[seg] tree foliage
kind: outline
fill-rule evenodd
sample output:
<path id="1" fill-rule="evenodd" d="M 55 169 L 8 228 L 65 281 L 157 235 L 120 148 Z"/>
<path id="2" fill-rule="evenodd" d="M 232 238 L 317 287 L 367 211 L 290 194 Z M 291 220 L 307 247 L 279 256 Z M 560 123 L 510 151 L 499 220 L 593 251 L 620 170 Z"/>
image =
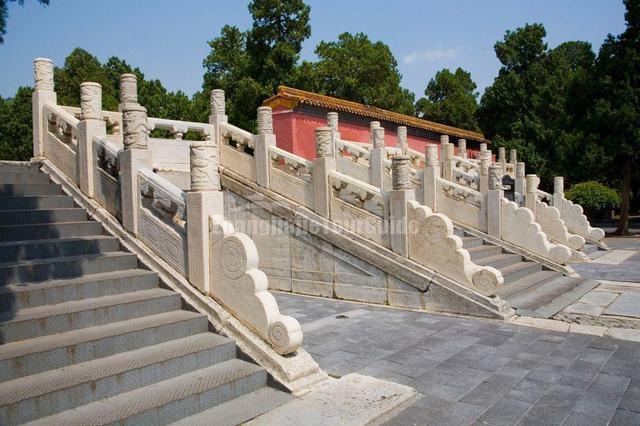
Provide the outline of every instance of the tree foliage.
<path id="1" fill-rule="evenodd" d="M 566 198 L 582 206 L 589 216 L 593 216 L 604 209 L 609 209 L 618 207 L 620 203 L 621 199 L 618 193 L 613 189 L 596 181 L 588 181 L 573 185 L 565 194 Z"/>
<path id="2" fill-rule="evenodd" d="M 20 87 L 12 99 L 4 99 L 0 98 L 0 160 L 27 160 L 32 157 L 32 105 L 31 100 L 33 89 L 28 87 Z"/>
<path id="3" fill-rule="evenodd" d="M 444 124 L 471 130 L 478 130 L 478 124 L 475 116 L 478 104 L 477 99 L 476 85 L 471 78 L 471 74 L 458 67 L 453 74 L 448 68 L 437 72 L 434 78 L 430 80 L 424 93 L 426 97 L 419 99 L 416 103 L 416 112 L 418 117 Z"/>

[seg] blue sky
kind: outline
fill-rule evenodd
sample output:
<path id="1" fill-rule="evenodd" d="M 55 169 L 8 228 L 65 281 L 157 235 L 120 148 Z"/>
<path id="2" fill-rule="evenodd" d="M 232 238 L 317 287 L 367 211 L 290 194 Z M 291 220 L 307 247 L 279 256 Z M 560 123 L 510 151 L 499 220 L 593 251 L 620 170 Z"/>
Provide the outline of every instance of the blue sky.
<path id="1" fill-rule="evenodd" d="M 380 40 L 388 44 L 396 57 L 403 77 L 402 84 L 420 97 L 428 81 L 439 69 L 461 67 L 469 71 L 481 91 L 493 81 L 500 66 L 492 49 L 495 42 L 503 37 L 505 30 L 536 22 L 543 23 L 547 30 L 547 41 L 551 47 L 570 40 L 585 40 L 591 43 L 596 51 L 608 33 L 618 34 L 624 30 L 624 7 L 621 0 L 453 0 L 449 1 L 405 0 L 306 0 L 311 7 L 312 36 L 304 43 L 302 55 L 304 59 L 314 59 L 314 47 L 322 40 L 335 40 L 341 32 L 364 32 L 373 40 Z M 250 28 L 251 20 L 246 1 L 234 0 L 51 0 L 51 5 L 45 8 L 32 0 L 26 0 L 24 7 L 9 2 L 9 16 L 5 44 L 0 47 L 0 96 L 13 96 L 19 85 L 32 85 L 32 59 L 39 56 L 49 57 L 59 66 L 74 47 L 83 47 L 103 61 L 115 55 L 142 69 L 147 77 L 160 79 L 167 88 L 192 94 L 200 88 L 203 74 L 202 61 L 209 51 L 207 41 L 219 35 L 221 27 L 228 23 L 244 29 Z"/>

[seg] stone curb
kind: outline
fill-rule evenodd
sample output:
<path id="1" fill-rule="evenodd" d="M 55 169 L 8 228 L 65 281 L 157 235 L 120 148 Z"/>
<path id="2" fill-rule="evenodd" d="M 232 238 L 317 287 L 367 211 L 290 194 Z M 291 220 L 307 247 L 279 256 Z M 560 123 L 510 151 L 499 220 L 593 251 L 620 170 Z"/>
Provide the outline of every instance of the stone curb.
<path id="1" fill-rule="evenodd" d="M 619 328 L 600 326 L 595 326 L 567 323 L 562 321 L 522 316 L 516 316 L 508 321 L 512 324 L 559 332 L 563 332 L 585 334 L 601 337 L 609 337 L 615 339 L 640 342 L 640 330 L 636 329 Z"/>

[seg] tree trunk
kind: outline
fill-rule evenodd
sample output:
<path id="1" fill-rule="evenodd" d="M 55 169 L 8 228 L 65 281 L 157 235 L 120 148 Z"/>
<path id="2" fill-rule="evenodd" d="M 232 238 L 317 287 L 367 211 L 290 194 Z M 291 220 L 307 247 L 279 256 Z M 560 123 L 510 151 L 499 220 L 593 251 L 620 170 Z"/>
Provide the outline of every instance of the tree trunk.
<path id="1" fill-rule="evenodd" d="M 622 166 L 623 180 L 620 209 L 620 217 L 617 229 L 615 233 L 617 235 L 629 235 L 629 213 L 631 189 L 631 160 L 628 156 L 624 161 Z"/>

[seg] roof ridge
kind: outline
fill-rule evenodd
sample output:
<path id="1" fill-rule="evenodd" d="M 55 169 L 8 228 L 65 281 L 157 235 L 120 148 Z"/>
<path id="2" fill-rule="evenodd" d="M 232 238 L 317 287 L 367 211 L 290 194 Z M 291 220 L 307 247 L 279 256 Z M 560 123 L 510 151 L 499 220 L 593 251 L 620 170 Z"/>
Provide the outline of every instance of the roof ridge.
<path id="1" fill-rule="evenodd" d="M 356 102 L 333 97 L 286 86 L 280 85 L 278 88 L 278 93 L 264 101 L 263 105 L 271 106 L 277 103 L 278 98 L 284 98 L 294 102 L 293 107 L 298 103 L 334 109 L 341 111 L 397 123 L 427 130 L 482 142 L 489 142 L 482 133 L 472 131 L 438 123 L 372 106 L 365 105 Z"/>

